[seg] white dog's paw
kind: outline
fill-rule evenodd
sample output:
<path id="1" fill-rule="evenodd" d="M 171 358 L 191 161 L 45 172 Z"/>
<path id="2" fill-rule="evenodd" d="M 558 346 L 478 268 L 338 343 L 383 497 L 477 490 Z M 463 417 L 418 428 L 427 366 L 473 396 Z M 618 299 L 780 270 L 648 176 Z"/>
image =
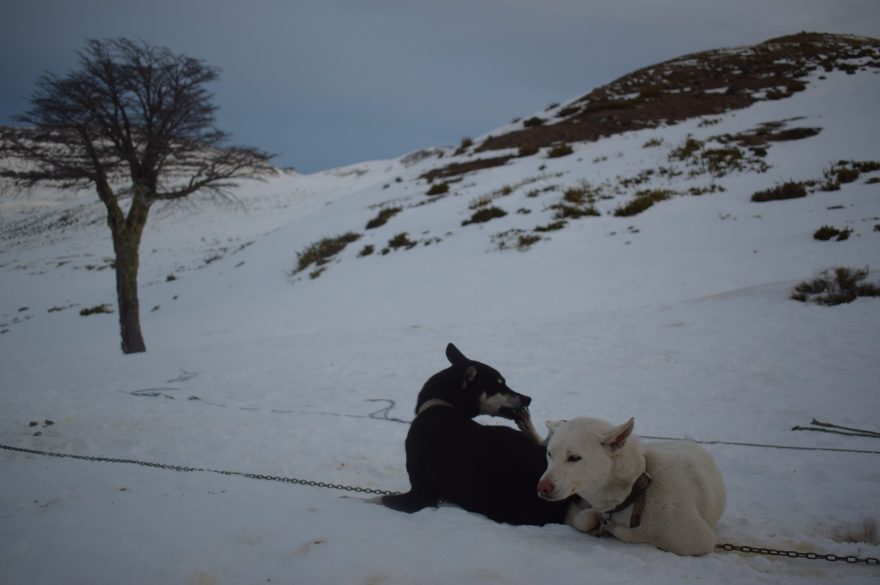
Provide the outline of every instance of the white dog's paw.
<path id="1" fill-rule="evenodd" d="M 577 511 L 570 513 L 566 520 L 569 525 L 582 532 L 591 533 L 598 529 L 600 522 L 600 516 L 594 509 L 588 509 Z"/>

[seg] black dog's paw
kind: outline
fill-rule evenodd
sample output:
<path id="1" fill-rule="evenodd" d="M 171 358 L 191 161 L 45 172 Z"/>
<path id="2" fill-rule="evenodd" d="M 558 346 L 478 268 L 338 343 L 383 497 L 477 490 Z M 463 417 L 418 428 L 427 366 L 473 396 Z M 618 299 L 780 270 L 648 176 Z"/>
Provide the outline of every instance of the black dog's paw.
<path id="1" fill-rule="evenodd" d="M 436 507 L 438 502 L 437 498 L 411 491 L 403 494 L 399 494 L 382 496 L 380 500 L 382 504 L 389 508 L 408 513 L 413 513 L 431 505 Z"/>
<path id="2" fill-rule="evenodd" d="M 516 415 L 513 419 L 518 428 L 524 433 L 530 437 L 533 442 L 539 445 L 546 445 L 546 439 L 542 438 L 534 427 L 528 408 L 525 407 L 516 411 Z"/>

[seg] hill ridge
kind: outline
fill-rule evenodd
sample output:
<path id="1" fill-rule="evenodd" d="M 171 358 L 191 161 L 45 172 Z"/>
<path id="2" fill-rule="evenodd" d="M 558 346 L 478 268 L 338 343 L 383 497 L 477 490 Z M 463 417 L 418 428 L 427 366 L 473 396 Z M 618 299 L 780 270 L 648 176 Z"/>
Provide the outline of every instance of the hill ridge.
<path id="1" fill-rule="evenodd" d="M 880 69 L 880 40 L 849 35 L 804 33 L 774 38 L 755 45 L 691 53 L 639 69 L 565 103 L 547 108 L 543 113 L 520 121 L 521 127 L 492 132 L 467 152 L 471 156 L 516 148 L 516 153 L 456 162 L 433 169 L 423 176 L 427 181 L 458 176 L 465 173 L 501 165 L 518 156 L 530 156 L 555 145 L 591 141 L 625 132 L 673 124 L 689 119 L 746 108 L 760 101 L 784 99 L 806 88 L 809 74 L 821 68 L 825 72 L 840 70 L 853 73 L 860 70 Z"/>

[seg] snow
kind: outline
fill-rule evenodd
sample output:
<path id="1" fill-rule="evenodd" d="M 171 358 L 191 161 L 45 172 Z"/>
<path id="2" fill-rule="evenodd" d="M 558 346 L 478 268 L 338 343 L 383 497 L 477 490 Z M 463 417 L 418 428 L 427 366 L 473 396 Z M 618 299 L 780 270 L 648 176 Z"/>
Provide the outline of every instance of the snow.
<path id="1" fill-rule="evenodd" d="M 880 481 L 876 439 L 790 430 L 814 418 L 877 431 L 880 301 L 870 298 L 831 308 L 790 301 L 791 287 L 833 266 L 880 268 L 880 187 L 864 179 L 793 201 L 751 203 L 750 193 L 790 179 L 818 179 L 835 160 L 880 160 L 880 75 L 861 73 L 831 74 L 790 98 L 717 117 L 717 125 L 692 121 L 576 145 L 574 154 L 560 159 L 530 157 L 467 176 L 430 204 L 422 172 L 455 160 L 447 150 L 309 175 L 281 174 L 264 182 L 243 184 L 230 202 L 157 208 L 147 226 L 141 264 L 141 308 L 148 353 L 121 356 L 115 314 L 81 317 L 78 309 L 115 301 L 112 270 L 95 268 L 113 253 L 94 195 L 44 192 L 0 202 L 0 356 L 0 445 L 271 475 L 389 490 L 407 490 L 403 439 L 417 393 L 426 378 L 445 366 L 442 349 L 452 340 L 468 355 L 499 368 L 513 388 L 532 396 L 535 422 L 585 415 L 621 422 L 632 415 L 642 436 L 706 440 L 728 484 L 728 505 L 717 531 L 721 542 L 880 558 L 877 536 L 860 537 L 876 520 Z M 286 483 L 22 454 L 0 450 L 0 582 L 5 584 L 78 583 L 524 583 L 545 582 L 877 583 L 878 567 L 721 553 L 695 559 L 585 535 L 565 526 L 503 526 L 448 505 L 407 516 L 365 501 L 366 496 Z M 671 164 L 668 154 L 689 136 L 702 140 L 780 120 L 823 129 L 816 137 L 770 146 L 767 173 L 735 172 L 722 177 L 654 176 L 634 189 L 619 189 L 621 179 Z M 492 235 L 549 223 L 563 190 L 584 182 L 603 188 L 602 217 L 577 219 L 524 252 L 498 250 Z M 316 278 L 289 274 L 306 245 L 350 230 L 362 234 Z M 611 212 L 641 188 L 687 189 L 715 182 L 726 191 L 667 200 L 634 217 L 616 218 Z M 51 235 L 8 234 L 22 217 L 44 226 L 66 211 L 92 218 Z M 463 226 L 472 200 L 515 186 L 492 202 L 509 214 L 486 224 Z M 825 223 L 854 230 L 847 242 L 816 242 L 811 234 Z M 390 201 L 405 209 L 379 229 L 364 230 L 365 223 Z M 412 249 L 379 253 L 401 231 L 421 243 Z M 727 444 L 744 443 L 847 451 L 797 450 Z M 377 248 L 371 256 L 357 257 L 367 243 Z M 530 190 L 556 187 L 532 198 Z"/>

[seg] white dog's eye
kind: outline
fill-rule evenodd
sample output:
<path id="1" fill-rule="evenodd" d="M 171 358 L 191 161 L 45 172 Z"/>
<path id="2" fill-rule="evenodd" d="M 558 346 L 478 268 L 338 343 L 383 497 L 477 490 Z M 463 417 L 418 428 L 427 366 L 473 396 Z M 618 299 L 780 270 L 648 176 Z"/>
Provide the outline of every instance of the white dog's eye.
<path id="1" fill-rule="evenodd" d="M 572 454 L 567 457 L 566 461 L 569 462 L 576 462 L 582 460 L 581 456 Z"/>

